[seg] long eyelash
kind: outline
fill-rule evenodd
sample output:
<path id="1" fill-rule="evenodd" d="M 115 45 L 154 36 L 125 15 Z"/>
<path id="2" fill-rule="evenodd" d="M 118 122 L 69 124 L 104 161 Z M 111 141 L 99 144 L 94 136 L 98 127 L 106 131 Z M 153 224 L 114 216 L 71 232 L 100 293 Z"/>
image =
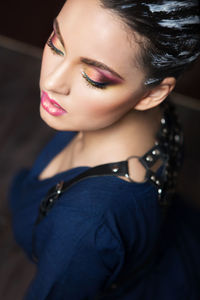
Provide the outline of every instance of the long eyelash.
<path id="1" fill-rule="evenodd" d="M 105 89 L 108 85 L 108 83 L 99 83 L 92 80 L 88 77 L 86 73 L 82 71 L 82 73 L 81 71 L 83 77 L 85 78 L 86 82 L 89 87 L 96 88 Z"/>
<path id="2" fill-rule="evenodd" d="M 86 82 L 87 85 L 92 88 L 96 88 L 105 89 L 108 85 L 108 83 L 99 83 L 94 81 L 89 78 L 85 72 L 82 72 L 83 77 L 85 78 Z M 53 45 L 52 40 L 50 37 L 47 42 L 47 44 L 50 48 L 52 50 L 53 54 L 56 54 L 62 56 L 64 55 L 63 52 L 59 50 Z"/>
<path id="3" fill-rule="evenodd" d="M 52 38 L 49 38 L 47 42 L 47 44 L 50 48 L 52 50 L 53 54 L 57 54 L 61 56 L 63 56 L 64 55 L 62 51 L 58 50 L 53 44 L 52 42 Z"/>

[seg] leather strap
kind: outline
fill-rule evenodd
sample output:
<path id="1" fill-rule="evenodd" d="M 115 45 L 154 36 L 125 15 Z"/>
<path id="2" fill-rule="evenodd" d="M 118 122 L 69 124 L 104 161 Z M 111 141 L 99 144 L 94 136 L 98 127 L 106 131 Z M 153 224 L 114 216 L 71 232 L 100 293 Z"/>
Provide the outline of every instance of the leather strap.
<path id="1" fill-rule="evenodd" d="M 120 161 L 122 162 L 104 164 L 91 168 L 83 172 L 70 180 L 66 182 L 62 181 L 58 183 L 58 184 L 50 189 L 48 193 L 45 197 L 41 202 L 39 208 L 39 212 L 36 220 L 34 226 L 32 236 L 32 257 L 33 261 L 38 262 L 38 260 L 35 249 L 36 232 L 36 227 L 41 221 L 49 212 L 58 200 L 60 195 L 63 193 L 74 184 L 80 181 L 85 178 L 106 175 L 124 176 L 129 177 L 128 172 L 128 162 L 127 160 L 125 161 Z"/>
<path id="2" fill-rule="evenodd" d="M 99 165 L 95 167 L 89 169 L 83 172 L 70 180 L 66 182 L 62 181 L 55 186 L 51 188 L 46 196 L 42 201 L 39 208 L 39 213 L 37 219 L 35 223 L 36 225 L 45 217 L 56 202 L 61 194 L 64 192 L 74 184 L 78 182 L 87 177 L 93 177 L 107 175 L 121 176 L 125 176 L 129 179 L 128 165 L 128 161 L 126 160 L 127 161 L 123 161 Z"/>
<path id="3" fill-rule="evenodd" d="M 45 197 L 40 203 L 38 216 L 35 222 L 33 230 L 32 243 L 32 257 L 35 262 L 37 262 L 37 258 L 35 250 L 35 233 L 36 227 L 41 221 L 49 212 L 58 200 L 60 195 L 65 192 L 65 191 L 76 183 L 88 177 L 92 177 L 108 175 L 113 176 L 124 176 L 130 179 L 130 181 L 134 181 L 129 177 L 129 172 L 128 165 L 129 159 L 133 158 L 133 156 L 126 159 L 128 160 L 123 161 L 104 164 L 93 167 L 83 172 L 70 180 L 65 182 L 63 181 L 60 182 L 55 186 L 50 189 L 48 193 Z M 152 175 L 152 171 L 148 169 L 147 165 L 147 170 L 145 178 L 147 181 L 148 177 L 152 183 L 155 184 L 155 179 L 151 180 Z"/>
<path id="4" fill-rule="evenodd" d="M 123 161 L 105 164 L 99 165 L 95 167 L 89 169 L 83 172 L 70 180 L 66 182 L 62 181 L 52 188 L 49 191 L 46 197 L 42 201 L 39 208 L 39 212 L 38 216 L 34 225 L 32 241 L 32 259 L 36 262 L 38 262 L 38 259 L 36 255 L 35 248 L 35 230 L 38 223 L 46 216 L 53 206 L 58 200 L 60 195 L 65 192 L 65 191 L 76 183 L 88 177 L 94 177 L 103 175 L 120 176 L 125 176 L 131 180 L 129 176 L 128 163 L 128 159 Z M 128 276 L 120 278 L 117 282 L 116 286 L 112 284 L 111 286 L 105 289 L 98 294 L 95 299 L 103 299 L 107 296 L 109 300 L 109 295 L 113 293 L 113 288 L 119 287 L 125 283 L 126 284 L 130 282 L 131 278 L 134 278 L 134 282 L 138 282 L 142 273 L 149 268 L 146 267 L 151 264 L 156 255 L 157 244 L 152 251 L 143 263 L 135 268 L 131 272 Z M 146 176 L 152 173 L 148 169 Z"/>

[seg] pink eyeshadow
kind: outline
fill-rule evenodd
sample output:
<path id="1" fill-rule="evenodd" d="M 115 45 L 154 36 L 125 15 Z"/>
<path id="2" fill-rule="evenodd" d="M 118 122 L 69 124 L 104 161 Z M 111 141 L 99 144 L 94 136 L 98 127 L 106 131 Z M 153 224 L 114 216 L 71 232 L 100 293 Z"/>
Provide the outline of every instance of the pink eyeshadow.
<path id="1" fill-rule="evenodd" d="M 119 83 L 123 81 L 119 79 L 110 74 L 110 72 L 96 67 L 91 67 L 93 68 L 87 68 L 86 74 L 93 80 L 97 82 L 104 83 L 108 83 L 106 82 L 113 83 Z"/>

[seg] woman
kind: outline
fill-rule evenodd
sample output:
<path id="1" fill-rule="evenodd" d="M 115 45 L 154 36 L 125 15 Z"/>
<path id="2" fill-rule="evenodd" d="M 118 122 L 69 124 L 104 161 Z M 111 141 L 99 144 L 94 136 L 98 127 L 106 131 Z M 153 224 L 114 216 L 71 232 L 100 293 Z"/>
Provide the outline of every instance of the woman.
<path id="1" fill-rule="evenodd" d="M 177 173 L 182 161 L 183 136 L 172 105 L 167 97 L 175 87 L 177 78 L 199 57 L 200 37 L 199 33 L 200 21 L 197 1 L 142 1 L 76 0 L 67 0 L 53 24 L 53 31 L 45 47 L 42 61 L 40 81 L 41 100 L 40 109 L 41 118 L 51 127 L 59 131 L 42 151 L 31 170 L 22 170 L 13 181 L 10 193 L 10 202 L 13 215 L 13 227 L 16 239 L 24 249 L 30 259 L 37 264 L 37 272 L 26 294 L 27 299 L 107 299 L 163 299 L 166 292 L 165 284 L 158 294 L 154 294 L 152 280 L 170 280 L 156 275 L 158 260 L 156 255 L 157 243 L 164 218 L 173 197 Z M 175 278 L 181 274 L 171 272 L 170 278 Z M 181 295 L 177 294 L 172 299 L 179 299 Z"/>

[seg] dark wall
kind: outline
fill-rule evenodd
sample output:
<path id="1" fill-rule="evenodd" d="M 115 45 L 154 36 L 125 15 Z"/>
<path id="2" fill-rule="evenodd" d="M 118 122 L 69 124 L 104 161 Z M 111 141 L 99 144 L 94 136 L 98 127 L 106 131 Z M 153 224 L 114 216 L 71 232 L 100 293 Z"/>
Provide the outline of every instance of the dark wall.
<path id="1" fill-rule="evenodd" d="M 56 17 L 61 8 L 65 1 L 63 0 L 50 0 L 46 1 L 38 0 L 6 0 L 1 2 L 0 34 L 8 36 L 18 40 L 23 41 L 28 43 L 42 48 L 46 40 L 51 32 L 52 28 L 52 22 L 54 17 Z"/>
<path id="2" fill-rule="evenodd" d="M 178 81 L 177 86 L 175 90 L 177 92 L 179 92 L 192 97 L 196 98 L 200 100 L 200 59 L 198 59 L 198 60 L 190 70 L 183 74 L 182 78 Z"/>
<path id="3" fill-rule="evenodd" d="M 38 0 L 27 0 L 29 1 L 21 0 L 16 1 L 10 0 L 1 1 L 0 34 L 37 46 L 43 48 L 44 44 L 48 38 L 52 30 L 52 22 L 54 17 L 56 17 L 65 1 L 66 0 L 50 0 L 46 1 Z M 192 69 L 185 74 L 178 83 L 175 91 L 200 99 L 200 92 L 199 88 L 200 82 L 200 58 Z"/>

